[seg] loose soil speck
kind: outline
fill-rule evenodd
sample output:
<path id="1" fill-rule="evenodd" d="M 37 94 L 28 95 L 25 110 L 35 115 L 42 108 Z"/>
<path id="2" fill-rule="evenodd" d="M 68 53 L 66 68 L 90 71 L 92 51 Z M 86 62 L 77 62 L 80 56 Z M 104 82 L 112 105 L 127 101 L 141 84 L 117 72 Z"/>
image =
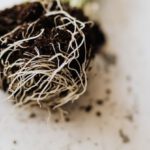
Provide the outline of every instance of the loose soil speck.
<path id="1" fill-rule="evenodd" d="M 36 114 L 35 113 L 31 113 L 29 117 L 32 118 L 36 118 Z"/>
<path id="2" fill-rule="evenodd" d="M 123 143 L 125 143 L 125 144 L 130 142 L 130 141 L 129 137 L 125 134 L 123 130 L 119 130 L 119 134 L 121 138 Z"/>
<path id="3" fill-rule="evenodd" d="M 115 55 L 113 54 L 111 54 L 104 52 L 100 55 L 102 55 L 102 57 L 107 65 L 109 66 L 110 65 L 116 65 L 117 61 L 117 59 Z"/>
<path id="4" fill-rule="evenodd" d="M 65 120 L 66 122 L 70 122 L 70 118 L 66 117 Z"/>
<path id="5" fill-rule="evenodd" d="M 130 114 L 126 116 L 126 119 L 131 122 L 135 121 L 134 120 L 134 118 L 132 114 Z"/>
<path id="6" fill-rule="evenodd" d="M 107 88 L 109 89 L 106 89 L 106 94 L 109 95 L 112 93 L 111 89 Z"/>
<path id="7" fill-rule="evenodd" d="M 127 89 L 128 93 L 131 93 L 132 92 L 132 88 L 129 86 Z"/>
<path id="8" fill-rule="evenodd" d="M 98 99 L 96 103 L 99 105 L 103 105 L 104 103 L 104 101 L 100 99 L 99 101 Z"/>
<path id="9" fill-rule="evenodd" d="M 88 113 L 92 111 L 93 107 L 92 105 L 88 105 L 86 106 L 85 107 L 85 111 Z"/>
<path id="10" fill-rule="evenodd" d="M 88 69 L 88 71 L 91 71 L 92 69 L 91 65 Z"/>
<path id="11" fill-rule="evenodd" d="M 103 114 L 102 113 L 98 111 L 97 113 L 96 111 L 96 116 L 99 117 Z"/>
<path id="12" fill-rule="evenodd" d="M 127 77 L 126 75 L 126 80 L 129 81 L 131 81 L 131 77 L 128 75 Z"/>
<path id="13" fill-rule="evenodd" d="M 90 141 L 92 139 L 89 137 L 87 137 L 87 140 Z"/>
<path id="14" fill-rule="evenodd" d="M 93 144 L 97 147 L 99 144 L 96 142 Z"/>
<path id="15" fill-rule="evenodd" d="M 59 120 L 57 119 L 55 119 L 55 123 L 59 123 Z"/>
<path id="16" fill-rule="evenodd" d="M 80 140 L 78 140 L 78 143 L 81 144 L 83 142 Z"/>
<path id="17" fill-rule="evenodd" d="M 14 139 L 13 144 L 16 145 L 17 143 L 16 139 L 15 141 Z"/>

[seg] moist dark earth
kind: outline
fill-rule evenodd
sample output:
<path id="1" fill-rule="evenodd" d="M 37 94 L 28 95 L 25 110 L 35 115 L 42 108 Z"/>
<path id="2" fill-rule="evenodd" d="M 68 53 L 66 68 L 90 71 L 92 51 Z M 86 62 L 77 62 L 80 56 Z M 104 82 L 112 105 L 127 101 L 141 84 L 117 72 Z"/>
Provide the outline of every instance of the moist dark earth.
<path id="1" fill-rule="evenodd" d="M 71 39 L 71 36 L 65 30 L 61 30 L 56 28 L 54 22 L 55 16 L 44 16 L 45 11 L 42 5 L 38 2 L 32 3 L 26 3 L 12 7 L 13 8 L 6 9 L 0 12 L 0 37 L 8 33 L 17 27 L 19 27 L 17 30 L 7 37 L 7 43 L 0 42 L 0 51 L 4 50 L 9 45 L 24 38 L 22 33 L 26 33 L 31 22 L 38 20 L 34 26 L 34 30 L 31 36 L 37 36 L 42 29 L 44 29 L 44 33 L 39 38 L 35 39 L 29 41 L 24 43 L 23 48 L 21 46 L 19 51 L 14 52 L 8 60 L 11 65 L 15 60 L 26 57 L 25 54 L 26 52 L 35 53 L 35 51 L 33 51 L 34 47 L 38 48 L 41 55 L 54 55 L 53 47 L 48 43 L 52 43 L 56 45 L 58 41 L 61 45 L 62 49 L 66 50 L 66 47 Z M 87 55 L 84 51 L 84 46 L 80 47 L 78 61 L 82 66 L 85 56 L 87 59 L 87 68 L 90 61 L 105 42 L 105 37 L 102 31 L 96 23 L 93 25 L 87 24 L 83 31 L 85 35 L 85 38 L 87 50 Z M 76 8 L 72 8 L 67 4 L 63 4 L 63 8 L 70 14 L 74 17 L 84 22 L 89 21 L 89 18 L 85 16 L 82 10 Z M 10 84 L 6 77 L 3 73 L 4 66 L 0 62 L 0 68 L 2 84 L 3 91 L 7 91 L 9 84 Z M 70 66 L 74 68 L 80 72 L 80 69 L 76 61 L 72 61 Z M 56 3 L 54 2 L 49 11 L 57 10 L 58 8 Z M 20 69 L 14 66 L 10 72 L 14 73 Z M 76 78 L 77 74 L 73 71 L 71 71 L 72 77 Z M 8 55 L 7 53 L 1 58 L 4 62 Z M 77 35 L 77 42 L 80 41 L 81 36 Z M 38 81 L 40 77 L 36 75 L 35 80 Z M 67 28 L 74 30 L 70 24 Z M 60 63 L 64 61 L 61 57 L 60 59 Z M 59 49 L 56 49 L 56 53 L 59 52 Z M 61 94 L 64 96 L 66 91 Z M 30 90 L 28 94 L 33 93 Z M 57 34 L 60 36 L 55 36 Z"/>
<path id="2" fill-rule="evenodd" d="M 36 2 L 32 3 L 27 3 L 19 5 L 14 6 L 14 7 L 6 9 L 2 11 L 0 11 L 0 36 L 1 36 L 7 33 L 19 25 L 29 22 L 35 21 L 37 19 L 42 15 L 44 14 L 44 10 L 40 3 Z"/>

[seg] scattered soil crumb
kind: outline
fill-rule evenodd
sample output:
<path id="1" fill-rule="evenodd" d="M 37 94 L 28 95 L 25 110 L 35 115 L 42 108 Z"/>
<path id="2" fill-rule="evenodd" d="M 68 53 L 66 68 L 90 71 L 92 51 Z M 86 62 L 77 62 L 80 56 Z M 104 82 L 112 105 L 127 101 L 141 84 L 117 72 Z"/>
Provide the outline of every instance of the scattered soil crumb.
<path id="1" fill-rule="evenodd" d="M 117 59 L 115 55 L 113 54 L 108 53 L 104 52 L 102 53 L 102 57 L 107 65 L 109 66 L 110 65 L 116 65 L 117 61 Z"/>
<path id="2" fill-rule="evenodd" d="M 89 137 L 87 137 L 87 140 L 90 141 L 92 139 Z"/>
<path id="3" fill-rule="evenodd" d="M 96 146 L 100 145 L 96 142 L 93 144 Z"/>
<path id="4" fill-rule="evenodd" d="M 55 123 L 59 123 L 59 119 L 55 119 Z"/>
<path id="5" fill-rule="evenodd" d="M 130 114 L 126 116 L 126 118 L 128 121 L 133 122 L 134 120 L 133 116 L 134 115 Z"/>
<path id="6" fill-rule="evenodd" d="M 99 105 L 103 105 L 104 103 L 104 101 L 100 99 L 99 100 L 98 99 L 96 103 Z"/>
<path id="7" fill-rule="evenodd" d="M 84 110 L 85 107 L 84 106 L 80 106 L 79 108 L 80 110 Z"/>
<path id="8" fill-rule="evenodd" d="M 129 86 L 127 89 L 128 93 L 131 93 L 132 92 L 132 88 Z"/>
<path id="9" fill-rule="evenodd" d="M 131 81 L 131 77 L 128 75 L 127 77 L 126 75 L 126 80 L 129 81 Z"/>
<path id="10" fill-rule="evenodd" d="M 29 117 L 32 118 L 36 118 L 36 114 L 35 113 L 31 113 Z"/>
<path id="11" fill-rule="evenodd" d="M 98 111 L 97 113 L 96 111 L 96 116 L 99 117 L 103 114 L 102 113 Z"/>
<path id="12" fill-rule="evenodd" d="M 83 142 L 80 140 L 78 140 L 78 143 L 81 144 Z"/>
<path id="13" fill-rule="evenodd" d="M 13 144 L 16 145 L 17 143 L 16 139 L 15 141 L 14 139 Z"/>
<path id="14" fill-rule="evenodd" d="M 86 105 L 88 106 L 84 106 L 86 107 L 84 108 L 87 113 L 91 112 L 93 108 L 92 105 Z"/>
<path id="15" fill-rule="evenodd" d="M 91 71 L 92 69 L 91 65 L 88 69 L 88 71 Z"/>
<path id="16" fill-rule="evenodd" d="M 106 89 L 106 94 L 109 95 L 112 93 L 111 89 L 107 88 L 109 89 Z"/>
<path id="17" fill-rule="evenodd" d="M 119 134 L 123 142 L 124 144 L 125 142 L 125 144 L 130 142 L 130 140 L 128 136 L 122 131 L 124 130 L 119 130 Z"/>
<path id="18" fill-rule="evenodd" d="M 65 120 L 66 122 L 70 122 L 70 118 L 66 117 Z"/>

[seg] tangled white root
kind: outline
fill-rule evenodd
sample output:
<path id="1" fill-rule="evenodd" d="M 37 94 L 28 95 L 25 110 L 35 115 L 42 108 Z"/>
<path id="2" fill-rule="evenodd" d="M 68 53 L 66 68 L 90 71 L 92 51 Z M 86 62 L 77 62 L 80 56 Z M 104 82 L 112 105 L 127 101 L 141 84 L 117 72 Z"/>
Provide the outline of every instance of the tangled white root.
<path id="1" fill-rule="evenodd" d="M 28 28 L 26 33 L 22 33 L 23 39 L 7 45 L 8 46 L 0 51 L 0 59 L 1 63 L 4 67 L 2 74 L 6 76 L 9 83 L 8 91 L 10 94 L 9 99 L 13 99 L 19 106 L 29 103 L 30 105 L 34 104 L 38 104 L 41 106 L 47 106 L 45 107 L 53 106 L 56 108 L 61 106 L 65 104 L 70 101 L 75 101 L 86 91 L 87 85 L 86 66 L 88 62 L 87 57 L 87 53 L 85 37 L 83 30 L 88 22 L 83 22 L 75 18 L 65 11 L 63 9 L 59 1 L 57 0 L 57 5 L 59 9 L 54 11 L 49 11 L 49 6 L 46 8 L 45 6 L 46 11 L 45 15 L 46 17 L 55 16 L 55 25 L 57 29 L 66 31 L 70 34 L 71 38 L 67 50 L 62 50 L 61 45 L 58 40 L 57 45 L 53 43 L 49 43 L 53 48 L 55 55 L 41 55 L 37 46 L 33 48 L 34 53 L 27 52 L 23 55 L 27 56 L 16 60 L 12 63 L 8 62 L 14 52 L 19 51 L 24 48 L 24 43 L 37 39 L 42 36 L 46 29 L 42 29 L 36 36 L 31 36 L 34 30 L 34 26 L 38 20 L 32 23 L 28 24 Z M 0 38 L 1 44 L 7 43 L 8 37 L 22 27 L 18 25 L 18 27 L 9 33 Z M 79 52 L 84 45 L 84 62 L 81 64 L 78 60 L 80 54 Z M 72 61 L 76 61 L 79 69 L 74 68 L 70 65 Z M 73 31 L 67 28 L 68 24 L 73 26 Z M 76 78 L 72 77 L 71 71 L 74 71 L 76 74 Z M 18 70 L 12 73 L 11 70 L 15 67 L 19 68 Z M 3 56 L 7 54 L 7 57 L 4 61 Z M 80 40 L 77 41 L 77 35 L 80 36 Z M 64 62 L 60 63 L 60 58 L 62 58 Z M 64 92 L 66 92 L 64 96 L 59 95 Z M 38 80 L 34 79 L 38 76 Z M 42 3 L 43 7 L 46 5 Z M 58 50 L 56 51 L 56 45 Z M 61 21 L 62 24 L 60 24 L 60 19 Z"/>

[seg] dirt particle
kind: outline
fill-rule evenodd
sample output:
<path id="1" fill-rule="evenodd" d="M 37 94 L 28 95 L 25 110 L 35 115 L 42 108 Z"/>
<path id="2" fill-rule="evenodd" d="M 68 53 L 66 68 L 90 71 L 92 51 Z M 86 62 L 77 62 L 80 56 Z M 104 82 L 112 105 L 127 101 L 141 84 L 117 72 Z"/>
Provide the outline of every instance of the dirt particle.
<path id="1" fill-rule="evenodd" d="M 36 118 L 36 114 L 35 113 L 31 113 L 29 117 L 32 118 Z"/>
<path id="2" fill-rule="evenodd" d="M 92 69 L 91 65 L 88 69 L 88 71 L 91 71 Z"/>
<path id="3" fill-rule="evenodd" d="M 80 106 L 79 108 L 80 110 L 84 110 L 86 108 L 84 106 Z"/>
<path id="4" fill-rule="evenodd" d="M 133 122 L 134 120 L 133 116 L 134 115 L 130 114 L 126 116 L 126 118 L 128 121 Z"/>
<path id="5" fill-rule="evenodd" d="M 90 141 L 92 139 L 89 137 L 87 137 L 87 140 Z"/>
<path id="6" fill-rule="evenodd" d="M 119 134 L 121 138 L 123 143 L 125 143 L 125 144 L 130 142 L 130 141 L 129 137 L 125 134 L 123 130 L 120 129 L 119 132 Z"/>
<path id="7" fill-rule="evenodd" d="M 99 105 L 103 105 L 104 103 L 104 101 L 100 99 L 99 100 L 98 99 L 96 103 Z"/>
<path id="8" fill-rule="evenodd" d="M 16 145 L 17 143 L 16 139 L 15 141 L 14 139 L 13 144 Z"/>
<path id="9" fill-rule="evenodd" d="M 59 123 L 59 119 L 55 119 L 55 123 Z"/>
<path id="10" fill-rule="evenodd" d="M 96 111 L 96 116 L 99 117 L 103 114 L 102 113 L 98 111 L 97 113 Z"/>
<path id="11" fill-rule="evenodd" d="M 128 93 L 131 93 L 132 92 L 132 88 L 129 86 L 127 89 Z"/>
<path id="12" fill-rule="evenodd" d="M 81 144 L 83 142 L 80 140 L 78 140 L 78 143 Z"/>
<path id="13" fill-rule="evenodd" d="M 115 55 L 113 54 L 111 54 L 104 52 L 103 51 L 102 56 L 105 62 L 108 66 L 111 65 L 116 65 L 117 61 L 117 59 Z"/>
<path id="14" fill-rule="evenodd" d="M 128 75 L 127 77 L 126 75 L 126 80 L 129 81 L 131 81 L 131 77 Z"/>
<path id="15" fill-rule="evenodd" d="M 66 122 L 70 122 L 70 118 L 66 117 L 65 120 Z"/>
<path id="16" fill-rule="evenodd" d="M 100 145 L 96 142 L 94 144 L 94 146 L 98 147 L 96 146 Z"/>
<path id="17" fill-rule="evenodd" d="M 86 107 L 84 108 L 87 113 L 91 112 L 93 107 L 91 106 L 93 105 L 86 105 L 88 106 L 84 106 Z"/>
<path id="18" fill-rule="evenodd" d="M 109 89 L 105 89 L 107 90 L 105 91 L 107 95 L 110 95 L 112 93 L 111 89 L 107 88 Z"/>

